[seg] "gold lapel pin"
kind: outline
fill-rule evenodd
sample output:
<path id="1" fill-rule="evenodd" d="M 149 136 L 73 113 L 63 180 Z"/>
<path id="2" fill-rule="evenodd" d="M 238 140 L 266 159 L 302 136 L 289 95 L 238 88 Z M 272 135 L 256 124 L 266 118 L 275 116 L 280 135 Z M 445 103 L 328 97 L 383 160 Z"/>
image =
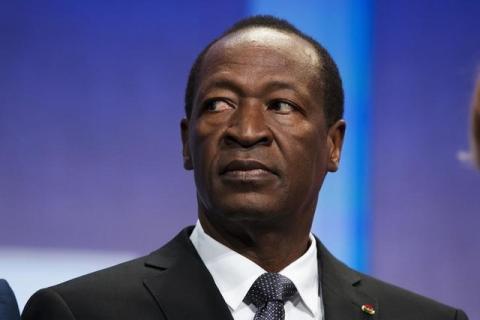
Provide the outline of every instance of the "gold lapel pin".
<path id="1" fill-rule="evenodd" d="M 374 315 L 375 313 L 375 309 L 373 305 L 371 304 L 364 304 L 361 306 L 361 310 L 365 313 L 369 314 L 370 315 Z"/>

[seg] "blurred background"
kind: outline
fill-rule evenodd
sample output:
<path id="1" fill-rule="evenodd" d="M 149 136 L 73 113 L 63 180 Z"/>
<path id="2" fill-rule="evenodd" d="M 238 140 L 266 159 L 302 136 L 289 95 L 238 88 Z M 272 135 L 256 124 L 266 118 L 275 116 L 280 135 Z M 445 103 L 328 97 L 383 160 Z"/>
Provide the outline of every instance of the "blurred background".
<path id="1" fill-rule="evenodd" d="M 238 19 L 254 14 L 273 14 L 287 19 L 325 45 L 339 65 L 346 91 L 347 136 L 340 172 L 328 176 L 321 194 L 313 231 L 347 264 L 374 276 L 466 310 L 471 319 L 480 318 L 479 296 L 480 276 L 480 174 L 458 158 L 468 147 L 468 116 L 474 81 L 480 62 L 480 1 L 396 1 L 392 0 L 290 1 L 253 0 L 247 1 L 116 1 L 4 0 L 0 2 L 0 277 L 9 280 L 21 307 L 35 290 L 157 249 L 184 227 L 196 222 L 195 190 L 192 175 L 182 169 L 179 122 L 183 115 L 183 94 L 190 65 L 203 47 Z"/>

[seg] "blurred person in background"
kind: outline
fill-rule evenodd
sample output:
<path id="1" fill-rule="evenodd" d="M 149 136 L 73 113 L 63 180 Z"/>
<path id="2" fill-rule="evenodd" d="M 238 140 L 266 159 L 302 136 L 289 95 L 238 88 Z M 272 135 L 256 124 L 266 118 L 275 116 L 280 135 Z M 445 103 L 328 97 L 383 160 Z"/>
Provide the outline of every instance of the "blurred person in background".
<path id="1" fill-rule="evenodd" d="M 472 107 L 471 118 L 471 147 L 472 157 L 478 169 L 480 169 L 480 75 L 478 75 L 476 84 L 476 88 L 474 94 Z"/>
<path id="2" fill-rule="evenodd" d="M 0 320 L 19 320 L 20 318 L 19 310 L 15 296 L 11 288 L 6 280 L 0 278 Z"/>

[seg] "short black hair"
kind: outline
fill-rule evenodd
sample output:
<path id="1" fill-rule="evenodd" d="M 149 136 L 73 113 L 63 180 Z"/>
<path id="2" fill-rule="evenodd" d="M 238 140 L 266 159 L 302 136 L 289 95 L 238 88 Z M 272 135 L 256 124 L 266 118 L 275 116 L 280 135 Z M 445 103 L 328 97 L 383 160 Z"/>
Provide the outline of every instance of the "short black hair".
<path id="1" fill-rule="evenodd" d="M 198 87 L 198 78 L 202 63 L 206 54 L 211 47 L 222 38 L 241 30 L 264 27 L 295 35 L 309 42 L 314 48 L 320 59 L 319 77 L 321 84 L 322 95 L 324 99 L 324 111 L 328 126 L 332 125 L 338 120 L 343 118 L 344 108 L 344 96 L 342 82 L 338 69 L 333 59 L 326 49 L 313 38 L 303 33 L 289 22 L 283 19 L 268 15 L 257 15 L 240 20 L 236 23 L 219 37 L 215 39 L 206 46 L 197 57 L 191 68 L 185 94 L 185 112 L 188 119 L 191 115 L 196 91 Z"/>

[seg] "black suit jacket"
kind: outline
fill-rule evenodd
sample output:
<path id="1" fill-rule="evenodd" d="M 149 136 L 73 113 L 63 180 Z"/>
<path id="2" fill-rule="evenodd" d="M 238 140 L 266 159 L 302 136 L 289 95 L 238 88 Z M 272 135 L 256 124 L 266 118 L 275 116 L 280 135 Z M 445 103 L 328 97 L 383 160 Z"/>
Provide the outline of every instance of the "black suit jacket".
<path id="1" fill-rule="evenodd" d="M 208 271 L 195 250 L 189 239 L 192 227 L 185 229 L 165 246 L 147 256 L 81 277 L 50 288 L 40 290 L 31 297 L 22 315 L 23 320 L 64 319 L 88 320 L 97 319 L 140 319 L 144 320 L 153 319 L 183 320 L 188 319 L 202 320 L 225 319 L 233 320 L 228 308 Z M 332 256 L 317 239 L 319 267 L 321 271 L 320 283 L 326 320 L 379 319 L 397 320 L 404 319 L 441 320 L 468 319 L 463 312 L 380 281 L 359 273 L 349 268 Z M 369 315 L 361 311 L 362 304 L 372 304 L 377 312 L 373 315 Z"/>

